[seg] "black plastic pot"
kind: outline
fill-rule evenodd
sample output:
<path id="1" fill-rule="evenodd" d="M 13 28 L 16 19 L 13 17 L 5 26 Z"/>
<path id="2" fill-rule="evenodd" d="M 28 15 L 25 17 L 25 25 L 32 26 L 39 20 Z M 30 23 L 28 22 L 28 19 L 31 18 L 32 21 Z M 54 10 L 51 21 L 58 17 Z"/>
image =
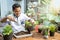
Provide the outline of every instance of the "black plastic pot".
<path id="1" fill-rule="evenodd" d="M 29 34 L 30 34 L 33 29 L 33 27 L 26 27 L 27 30 Z"/>
<path id="2" fill-rule="evenodd" d="M 50 30 L 50 36 L 54 36 L 55 32 L 51 32 Z"/>
<path id="3" fill-rule="evenodd" d="M 40 29 L 38 29 L 38 33 L 41 33 L 43 31 Z"/>
<path id="4" fill-rule="evenodd" d="M 12 40 L 13 34 L 12 32 L 10 35 L 3 35 L 4 40 Z"/>
<path id="5" fill-rule="evenodd" d="M 27 30 L 30 35 L 31 31 L 29 27 L 26 27 Z"/>
<path id="6" fill-rule="evenodd" d="M 58 27 L 58 31 L 60 31 L 60 27 Z"/>

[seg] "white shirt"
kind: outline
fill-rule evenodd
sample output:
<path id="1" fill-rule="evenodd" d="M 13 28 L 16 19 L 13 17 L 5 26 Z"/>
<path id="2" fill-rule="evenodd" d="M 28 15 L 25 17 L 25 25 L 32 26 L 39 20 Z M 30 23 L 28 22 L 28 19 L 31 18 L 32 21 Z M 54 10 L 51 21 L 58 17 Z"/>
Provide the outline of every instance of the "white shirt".
<path id="1" fill-rule="evenodd" d="M 20 32 L 21 31 L 25 31 L 25 29 L 23 25 L 24 25 L 25 20 L 29 20 L 30 18 L 26 16 L 26 15 L 21 13 L 19 17 L 18 18 L 12 14 L 8 16 L 12 16 L 16 19 L 14 20 L 18 22 L 17 23 L 12 21 L 10 21 L 10 23 L 13 29 L 14 33 Z"/>

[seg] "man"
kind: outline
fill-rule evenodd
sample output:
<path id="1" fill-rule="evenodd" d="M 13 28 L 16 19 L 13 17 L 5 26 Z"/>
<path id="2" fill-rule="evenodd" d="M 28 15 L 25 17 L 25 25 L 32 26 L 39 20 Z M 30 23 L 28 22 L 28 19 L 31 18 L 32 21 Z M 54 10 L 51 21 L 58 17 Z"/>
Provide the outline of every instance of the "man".
<path id="1" fill-rule="evenodd" d="M 21 13 L 21 6 L 19 4 L 15 4 L 12 6 L 13 14 L 6 16 L 8 17 L 3 18 L 1 22 L 5 22 L 6 20 L 11 23 L 9 24 L 12 26 L 14 33 L 20 32 L 21 31 L 25 31 L 24 25 L 25 26 L 24 24 L 25 20 L 31 20 L 31 22 L 34 21 L 30 19 L 32 18 L 27 17 L 25 14 Z"/>

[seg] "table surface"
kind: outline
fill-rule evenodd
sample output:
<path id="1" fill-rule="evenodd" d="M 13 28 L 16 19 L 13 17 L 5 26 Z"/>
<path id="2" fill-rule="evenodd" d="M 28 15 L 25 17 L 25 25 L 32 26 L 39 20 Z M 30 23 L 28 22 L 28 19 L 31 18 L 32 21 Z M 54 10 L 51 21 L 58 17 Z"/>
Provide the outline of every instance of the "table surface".
<path id="1" fill-rule="evenodd" d="M 52 37 L 49 36 L 48 39 L 44 39 L 43 35 L 40 33 L 33 32 L 33 36 L 29 37 L 19 38 L 14 38 L 13 36 L 12 40 L 60 40 L 60 33 L 56 32 L 55 31 L 55 35 Z M 2 40 L 2 37 L 0 35 L 0 40 Z"/>
<path id="2" fill-rule="evenodd" d="M 33 34 L 34 35 L 30 37 L 18 38 L 18 39 L 13 37 L 13 39 L 11 40 L 45 40 L 47 39 L 44 39 L 43 35 L 40 33 L 36 33 L 34 30 Z M 55 37 L 51 37 L 49 36 L 47 40 L 56 40 L 60 40 L 60 33 L 56 32 L 54 36 Z M 0 40 L 2 40 L 2 37 L 0 35 Z M 1 31 L 1 26 L 0 28 L 0 33 Z"/>
<path id="3" fill-rule="evenodd" d="M 20 38 L 16 39 L 18 38 L 13 38 L 13 40 L 60 40 L 60 33 L 56 32 L 54 36 L 55 37 L 52 37 L 48 36 L 48 39 L 44 39 L 43 35 L 40 33 L 38 33 L 34 32 L 33 36 L 29 37 Z"/>

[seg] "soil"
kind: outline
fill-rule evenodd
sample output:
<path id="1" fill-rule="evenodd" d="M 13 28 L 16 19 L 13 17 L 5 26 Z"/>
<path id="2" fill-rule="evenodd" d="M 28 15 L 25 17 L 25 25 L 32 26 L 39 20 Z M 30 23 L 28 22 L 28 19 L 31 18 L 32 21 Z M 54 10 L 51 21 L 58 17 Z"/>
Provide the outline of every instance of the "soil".
<path id="1" fill-rule="evenodd" d="M 30 34 L 27 32 L 22 31 L 16 34 L 14 34 L 18 36 L 21 35 Z"/>

